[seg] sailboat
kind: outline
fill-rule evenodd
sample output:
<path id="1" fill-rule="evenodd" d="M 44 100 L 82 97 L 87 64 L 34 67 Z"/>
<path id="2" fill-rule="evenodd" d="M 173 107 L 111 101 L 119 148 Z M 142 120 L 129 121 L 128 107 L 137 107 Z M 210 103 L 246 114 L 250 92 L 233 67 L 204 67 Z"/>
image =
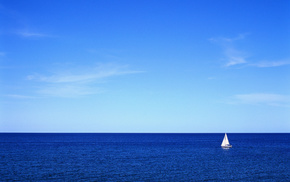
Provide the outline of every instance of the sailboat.
<path id="1" fill-rule="evenodd" d="M 221 145 L 222 148 L 230 148 L 233 146 L 231 145 L 230 145 L 226 132 L 225 135 Z"/>

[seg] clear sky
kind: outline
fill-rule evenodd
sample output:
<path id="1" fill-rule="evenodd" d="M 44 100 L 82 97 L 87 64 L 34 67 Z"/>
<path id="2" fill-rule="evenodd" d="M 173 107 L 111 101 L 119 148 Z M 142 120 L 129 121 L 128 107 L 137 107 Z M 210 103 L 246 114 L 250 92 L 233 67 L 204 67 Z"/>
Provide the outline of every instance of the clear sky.
<path id="1" fill-rule="evenodd" d="M 114 0 L 0 0 L 0 132 L 185 132 L 189 133 L 204 132 L 290 132 L 290 1 L 286 0 L 225 0 L 140 0 L 134 1 Z"/>

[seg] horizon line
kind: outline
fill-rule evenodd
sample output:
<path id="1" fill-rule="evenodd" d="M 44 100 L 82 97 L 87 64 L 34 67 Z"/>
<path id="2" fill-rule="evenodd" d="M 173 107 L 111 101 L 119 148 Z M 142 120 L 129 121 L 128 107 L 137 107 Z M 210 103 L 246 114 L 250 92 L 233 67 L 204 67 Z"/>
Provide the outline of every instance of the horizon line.
<path id="1" fill-rule="evenodd" d="M 225 134 L 223 133 L 232 134 L 290 134 L 290 132 L 0 132 L 0 134 Z"/>

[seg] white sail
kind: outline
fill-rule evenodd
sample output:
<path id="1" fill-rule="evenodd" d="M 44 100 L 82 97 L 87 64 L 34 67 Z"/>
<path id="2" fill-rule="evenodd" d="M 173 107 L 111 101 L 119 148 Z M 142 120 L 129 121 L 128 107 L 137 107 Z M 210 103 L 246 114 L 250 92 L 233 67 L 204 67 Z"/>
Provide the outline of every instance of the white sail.
<path id="1" fill-rule="evenodd" d="M 221 145 L 222 147 L 225 146 L 223 147 L 229 146 L 230 146 L 230 145 L 226 132 L 225 135 Z"/>

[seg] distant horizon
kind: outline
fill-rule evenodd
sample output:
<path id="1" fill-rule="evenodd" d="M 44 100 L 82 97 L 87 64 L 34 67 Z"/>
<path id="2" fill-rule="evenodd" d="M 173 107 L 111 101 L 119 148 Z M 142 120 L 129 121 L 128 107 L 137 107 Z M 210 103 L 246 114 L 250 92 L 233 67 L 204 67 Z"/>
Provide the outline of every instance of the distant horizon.
<path id="1" fill-rule="evenodd" d="M 127 132 L 0 132 L 1 133 L 12 133 L 10 134 L 16 133 L 14 134 L 21 133 L 28 133 L 42 134 L 40 133 L 47 134 L 53 133 L 58 134 L 58 133 L 61 134 L 226 134 L 224 133 L 217 132 L 207 133 L 200 132 L 192 133 L 173 133 L 175 132 L 166 133 L 148 132 L 141 133 Z M 237 132 L 225 132 L 228 134 L 290 134 L 290 132 L 249 132 L 245 133 Z"/>

